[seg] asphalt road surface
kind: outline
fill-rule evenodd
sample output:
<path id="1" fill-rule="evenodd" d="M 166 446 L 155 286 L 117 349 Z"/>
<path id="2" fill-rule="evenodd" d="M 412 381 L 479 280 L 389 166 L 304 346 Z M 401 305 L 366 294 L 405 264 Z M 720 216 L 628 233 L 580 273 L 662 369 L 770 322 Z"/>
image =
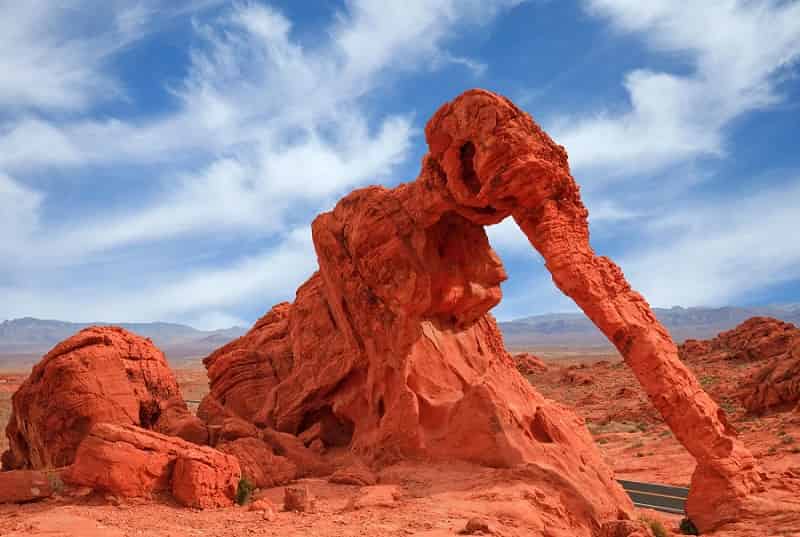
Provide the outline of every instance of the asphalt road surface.
<path id="1" fill-rule="evenodd" d="M 654 509 L 659 511 L 676 514 L 684 514 L 685 503 L 689 490 L 686 488 L 654 484 L 623 480 L 618 481 L 631 498 L 635 506 Z"/>

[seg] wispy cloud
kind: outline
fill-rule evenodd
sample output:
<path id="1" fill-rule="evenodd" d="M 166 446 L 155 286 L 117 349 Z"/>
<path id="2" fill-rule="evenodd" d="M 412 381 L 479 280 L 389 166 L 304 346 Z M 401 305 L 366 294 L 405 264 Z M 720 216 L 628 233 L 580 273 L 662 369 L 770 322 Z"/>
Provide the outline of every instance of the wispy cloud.
<path id="1" fill-rule="evenodd" d="M 628 73 L 623 82 L 629 98 L 629 108 L 621 113 L 599 109 L 593 117 L 563 117 L 553 125 L 553 137 L 569 148 L 571 165 L 579 170 L 603 168 L 613 171 L 609 177 L 631 174 L 640 174 L 698 156 L 722 156 L 725 152 L 725 128 L 736 118 L 747 112 L 768 106 L 780 100 L 778 88 L 780 71 L 800 58 L 800 4 L 795 2 L 755 1 L 688 2 L 668 0 L 641 2 L 626 0 L 586 0 L 588 13 L 607 19 L 616 31 L 639 36 L 653 51 L 681 55 L 689 65 L 690 73 L 684 74 L 641 68 Z"/>
<path id="2" fill-rule="evenodd" d="M 727 197 L 691 203 L 649 223 L 646 233 L 647 243 L 652 246 L 631 253 L 620 261 L 630 281 L 654 304 L 660 306 L 685 305 L 717 305 L 733 303 L 744 298 L 754 290 L 800 278 L 800 242 L 793 240 L 792 232 L 800 227 L 800 175 L 794 173 L 784 186 L 749 191 L 736 198 Z"/>
<path id="3" fill-rule="evenodd" d="M 104 84 L 115 87 L 112 99 L 125 93 L 123 85 L 106 74 L 104 59 L 139 38 L 164 5 L 145 1 L 115 10 L 115 28 L 97 38 L 107 45 L 94 56 L 76 55 L 73 62 L 81 84 L 58 88 L 59 99 L 9 95 L 6 103 L 17 115 L 0 126 L 0 169 L 19 178 L 49 170 L 69 170 L 76 176 L 89 166 L 107 169 L 132 165 L 159 170 L 141 198 L 40 229 L 42 193 L 13 182 L 38 201 L 24 209 L 31 224 L 14 232 L 28 247 L 15 252 L 15 265 L 26 272 L 86 263 L 95 255 L 137 245 L 240 231 L 279 238 L 279 243 L 246 259 L 232 259 L 226 267 L 183 273 L 176 279 L 149 286 L 141 293 L 116 293 L 113 300 L 80 299 L 81 310 L 94 317 L 112 309 L 141 319 L 175 314 L 198 319 L 211 310 L 219 320 L 242 298 L 263 294 L 268 306 L 276 271 L 286 270 L 294 276 L 280 288 L 287 299 L 300 279 L 308 276 L 314 264 L 311 246 L 286 238 L 339 195 L 359 185 L 385 180 L 406 160 L 414 133 L 411 116 L 373 116 L 366 110 L 366 98 L 395 77 L 455 62 L 477 72 L 481 63 L 449 54 L 445 44 L 459 25 L 485 25 L 502 9 L 517 1 L 459 2 L 452 0 L 411 0 L 398 5 L 350 0 L 314 45 L 293 39 L 292 24 L 280 11 L 255 2 L 240 2 L 214 16 L 194 20 L 195 37 L 186 78 L 169 88 L 177 107 L 164 115 L 131 119 L 97 118 L 90 109 L 109 95 L 99 89 Z M 65 313 L 77 297 L 60 300 L 20 284 L 10 291 L 7 315 L 24 309 L 52 316 Z M 31 11 L 32 29 L 46 19 L 55 27 L 54 36 L 65 34 L 64 18 Z M 30 31 L 16 46 L 34 48 L 37 35 Z M 200 10 L 206 3 L 184 4 L 172 12 Z M 74 114 L 59 118 L 49 112 L 56 108 L 71 109 Z M 50 72 L 58 69 L 46 62 L 34 68 Z M 87 39 L 81 33 L 74 46 L 83 50 Z M 85 6 L 76 4 L 74 16 L 86 13 Z M 58 58 L 57 42 L 46 52 Z"/>

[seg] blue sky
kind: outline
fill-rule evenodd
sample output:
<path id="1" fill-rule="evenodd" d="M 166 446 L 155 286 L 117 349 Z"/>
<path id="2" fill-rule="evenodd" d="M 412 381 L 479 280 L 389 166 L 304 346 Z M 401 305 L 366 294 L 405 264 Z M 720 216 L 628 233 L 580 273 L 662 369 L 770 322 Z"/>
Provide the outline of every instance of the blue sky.
<path id="1" fill-rule="evenodd" d="M 589 209 L 594 249 L 613 258 L 654 306 L 745 304 L 800 301 L 800 4 L 786 1 L 482 0 L 330 0 L 314 2 L 110 0 L 0 2 L 0 319 L 27 316 L 82 321 L 179 321 L 207 329 L 250 323 L 279 301 L 292 299 L 297 286 L 317 268 L 308 224 L 352 188 L 376 183 L 392 186 L 415 178 L 424 151 L 423 124 L 440 105 L 468 88 L 483 87 L 511 97 L 565 147 Z M 509 220 L 489 229 L 490 240 L 508 269 L 503 302 L 493 311 L 501 319 L 575 308 L 555 290 L 541 260 Z"/>

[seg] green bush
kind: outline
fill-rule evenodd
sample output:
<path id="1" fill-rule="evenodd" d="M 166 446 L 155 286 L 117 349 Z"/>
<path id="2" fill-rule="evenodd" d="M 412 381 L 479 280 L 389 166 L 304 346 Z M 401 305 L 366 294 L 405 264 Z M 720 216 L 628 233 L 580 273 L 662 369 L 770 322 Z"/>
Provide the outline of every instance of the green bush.
<path id="1" fill-rule="evenodd" d="M 680 523 L 679 529 L 682 534 L 687 535 L 699 535 L 697 528 L 691 520 L 687 518 L 683 518 Z"/>
<path id="2" fill-rule="evenodd" d="M 244 477 L 242 477 L 238 484 L 236 496 L 236 503 L 241 506 L 248 503 L 253 492 L 255 488 L 254 484 Z"/>

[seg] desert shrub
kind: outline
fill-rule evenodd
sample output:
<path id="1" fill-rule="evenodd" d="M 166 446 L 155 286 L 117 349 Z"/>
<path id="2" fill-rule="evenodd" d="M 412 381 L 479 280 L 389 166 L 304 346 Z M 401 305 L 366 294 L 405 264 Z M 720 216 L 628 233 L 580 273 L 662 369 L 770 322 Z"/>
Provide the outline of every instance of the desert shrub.
<path id="1" fill-rule="evenodd" d="M 686 535 L 699 535 L 697 528 L 691 520 L 687 518 L 683 518 L 680 523 L 679 527 L 680 533 Z"/>
<path id="2" fill-rule="evenodd" d="M 236 503 L 239 505 L 244 505 L 248 503 L 255 488 L 254 484 L 245 477 L 242 477 L 239 481 L 237 489 L 236 498 Z"/>
<path id="3" fill-rule="evenodd" d="M 785 444 L 786 445 L 791 444 L 795 442 L 795 440 L 792 436 L 788 435 L 786 435 L 781 438 L 781 443 Z"/>
<path id="4" fill-rule="evenodd" d="M 48 482 L 51 489 L 54 493 L 61 493 L 64 488 L 64 484 L 58 473 L 54 472 L 49 472 L 47 475 Z"/>
<path id="5" fill-rule="evenodd" d="M 715 384 L 719 381 L 719 378 L 715 376 L 710 375 L 706 375 L 706 376 L 701 377 L 700 382 L 701 386 L 705 388 L 709 387 Z"/>
<path id="6" fill-rule="evenodd" d="M 652 532 L 655 537 L 670 537 L 670 534 L 660 521 L 646 517 L 639 519 L 648 525 Z"/>

